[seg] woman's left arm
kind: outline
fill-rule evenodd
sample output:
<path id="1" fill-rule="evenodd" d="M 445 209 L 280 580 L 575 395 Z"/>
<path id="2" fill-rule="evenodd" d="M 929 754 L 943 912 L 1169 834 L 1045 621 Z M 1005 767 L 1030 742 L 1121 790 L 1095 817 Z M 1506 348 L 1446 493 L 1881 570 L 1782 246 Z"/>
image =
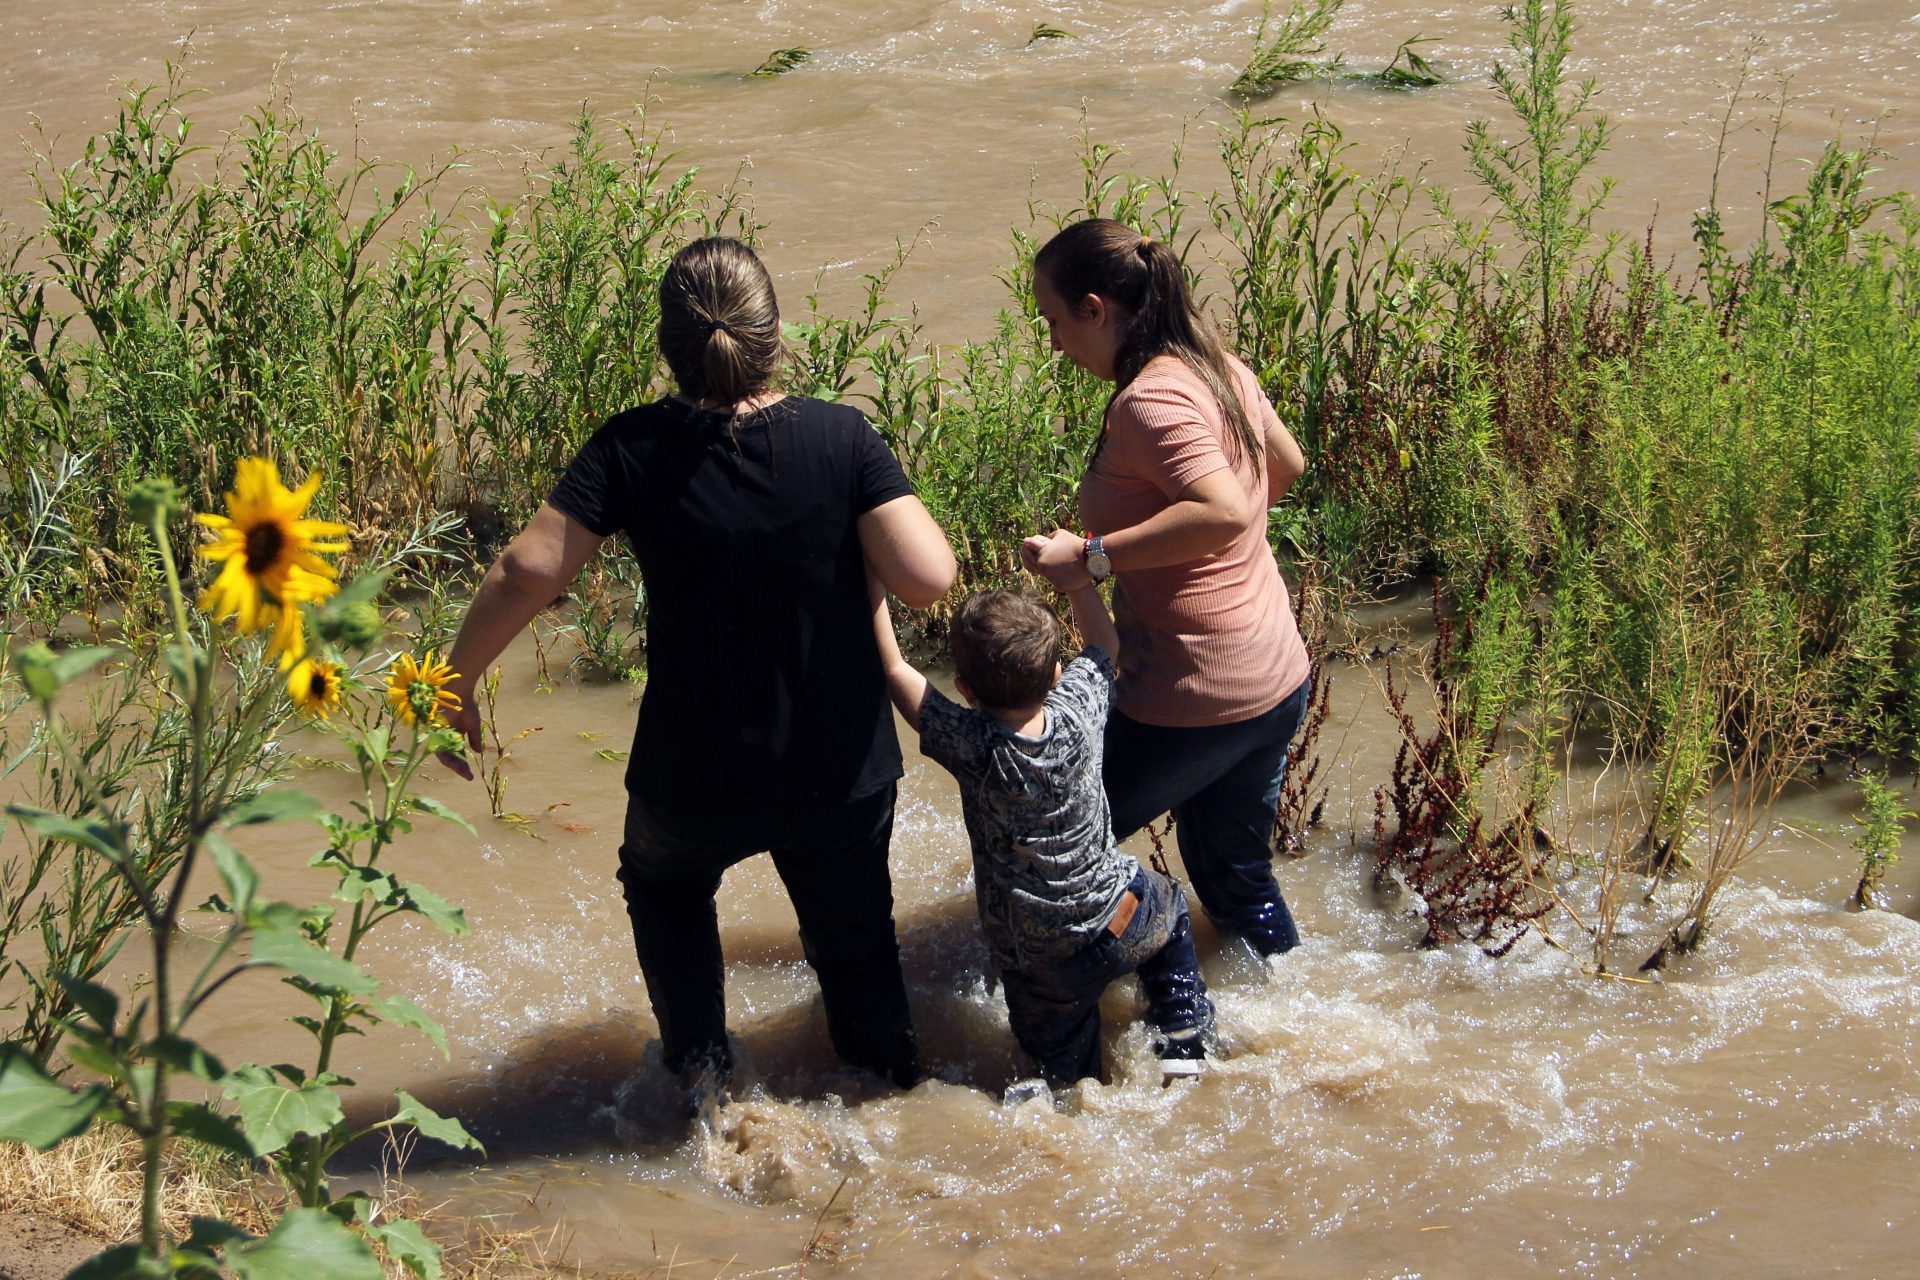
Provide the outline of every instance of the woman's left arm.
<path id="1" fill-rule="evenodd" d="M 1268 493 L 1268 506 L 1276 505 L 1283 499 L 1293 485 L 1305 472 L 1306 460 L 1303 451 L 1295 438 L 1273 410 L 1269 406 L 1265 440 Z"/>
<path id="2" fill-rule="evenodd" d="M 1191 562 L 1224 549 L 1243 533 L 1255 515 L 1241 482 L 1232 469 L 1224 466 L 1192 481 L 1165 507 L 1139 523 L 1123 529 L 1102 532 L 1104 548 L 1116 571 L 1154 568 Z M 1069 590 L 1086 579 L 1083 536 L 1058 528 L 1052 533 L 1028 538 L 1023 546 L 1023 561 L 1029 570 L 1044 575 L 1060 590 Z"/>

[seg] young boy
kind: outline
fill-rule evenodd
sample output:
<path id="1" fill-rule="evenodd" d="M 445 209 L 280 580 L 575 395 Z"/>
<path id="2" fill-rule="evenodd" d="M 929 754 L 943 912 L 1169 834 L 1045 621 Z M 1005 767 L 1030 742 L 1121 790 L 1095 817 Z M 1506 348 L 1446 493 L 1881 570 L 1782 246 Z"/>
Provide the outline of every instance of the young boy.
<path id="1" fill-rule="evenodd" d="M 959 608 L 951 628 L 957 687 L 971 710 L 944 697 L 900 654 L 882 589 L 871 580 L 876 633 L 892 700 L 920 737 L 922 751 L 956 776 L 972 850 L 978 910 L 1003 986 L 1014 1036 L 1051 1084 L 1099 1075 L 1100 997 L 1113 980 L 1130 972 L 1138 974 L 1166 1077 L 1197 1074 L 1214 1013 L 1197 967 L 1187 906 L 1179 886 L 1115 849 L 1101 771 L 1103 735 L 1114 683 L 1115 629 L 1094 584 L 1069 593 L 1076 623 L 1091 643 L 1063 672 L 1057 660 L 1062 629 L 1051 608 L 1031 596 L 1003 590 L 974 595 Z"/>

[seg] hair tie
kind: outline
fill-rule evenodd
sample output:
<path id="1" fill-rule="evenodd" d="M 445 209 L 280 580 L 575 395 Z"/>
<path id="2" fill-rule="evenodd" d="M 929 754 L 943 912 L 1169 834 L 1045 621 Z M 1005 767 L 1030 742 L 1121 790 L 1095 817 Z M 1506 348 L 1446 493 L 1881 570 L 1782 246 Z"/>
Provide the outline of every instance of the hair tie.
<path id="1" fill-rule="evenodd" d="M 1148 253 L 1153 243 L 1151 236 L 1146 235 L 1142 235 L 1136 247 L 1136 251 L 1143 256 Z"/>
<path id="2" fill-rule="evenodd" d="M 716 319 L 706 321 L 705 328 L 706 332 L 705 336 L 709 339 L 716 333 L 723 332 L 732 337 L 737 336 L 727 321 Z"/>

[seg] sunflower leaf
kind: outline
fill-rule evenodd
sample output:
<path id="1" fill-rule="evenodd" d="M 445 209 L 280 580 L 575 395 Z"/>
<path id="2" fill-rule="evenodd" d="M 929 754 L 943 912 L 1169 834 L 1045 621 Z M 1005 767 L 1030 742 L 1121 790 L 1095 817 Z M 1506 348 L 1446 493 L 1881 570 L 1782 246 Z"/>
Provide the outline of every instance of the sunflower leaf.
<path id="1" fill-rule="evenodd" d="M 461 826 L 471 834 L 477 834 L 475 828 L 455 810 L 438 800 L 428 796 L 416 794 L 408 797 L 407 802 L 408 808 L 447 820 Z"/>
<path id="2" fill-rule="evenodd" d="M 223 1093 L 237 1104 L 241 1124 L 254 1155 L 265 1156 L 282 1149 L 298 1135 L 322 1136 L 345 1121 L 337 1093 L 316 1081 L 308 1081 L 291 1088 L 279 1082 L 268 1068 L 248 1063 L 236 1069 L 222 1082 Z"/>
<path id="3" fill-rule="evenodd" d="M 279 821 L 292 821 L 312 818 L 324 812 L 324 808 L 319 801 L 303 792 L 286 787 L 261 792 L 231 807 L 224 816 L 224 825 L 231 827 Z"/>
<path id="4" fill-rule="evenodd" d="M 227 1250 L 227 1262 L 236 1280 L 382 1280 L 383 1272 L 369 1245 L 331 1214 L 321 1209 L 295 1209 L 288 1212 L 266 1238 L 235 1245 Z"/>
<path id="5" fill-rule="evenodd" d="M 96 1084 L 75 1091 L 53 1079 L 30 1055 L 16 1045 L 0 1046 L 0 1140 L 22 1142 L 43 1152 L 85 1132 L 100 1112 L 110 1107 L 112 1100 L 104 1088 Z"/>
<path id="6" fill-rule="evenodd" d="M 402 1103 L 392 1119 L 410 1125 L 425 1137 L 459 1148 L 484 1151 L 482 1145 L 468 1133 L 457 1119 L 443 1116 L 421 1103 L 405 1090 L 395 1090 L 394 1096 Z"/>
<path id="7" fill-rule="evenodd" d="M 461 937 L 469 932 L 463 909 L 423 886 L 409 883 L 404 888 L 408 908 L 417 912 L 445 933 Z"/>

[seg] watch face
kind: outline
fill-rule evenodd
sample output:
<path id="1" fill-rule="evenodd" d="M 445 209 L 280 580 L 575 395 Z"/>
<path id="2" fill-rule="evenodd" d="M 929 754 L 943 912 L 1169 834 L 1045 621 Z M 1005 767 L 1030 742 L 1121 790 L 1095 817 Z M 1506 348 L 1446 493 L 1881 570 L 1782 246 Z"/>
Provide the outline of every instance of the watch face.
<path id="1" fill-rule="evenodd" d="M 1106 580 L 1111 575 L 1111 565 L 1110 558 L 1103 551 L 1089 551 L 1086 556 L 1086 566 L 1091 577 L 1097 582 Z"/>

